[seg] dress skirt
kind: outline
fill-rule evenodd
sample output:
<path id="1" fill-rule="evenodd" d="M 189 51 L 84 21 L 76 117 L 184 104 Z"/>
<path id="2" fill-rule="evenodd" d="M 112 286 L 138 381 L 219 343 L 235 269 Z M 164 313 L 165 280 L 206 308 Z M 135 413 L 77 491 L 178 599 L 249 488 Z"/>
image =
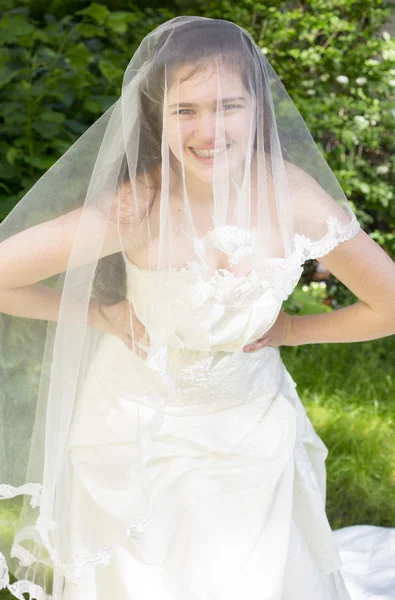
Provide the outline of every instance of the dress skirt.
<path id="1" fill-rule="evenodd" d="M 104 337 L 91 365 L 76 411 L 69 446 L 72 492 L 69 515 L 69 548 L 72 556 L 86 556 L 87 551 L 99 555 L 106 548 L 106 561 L 99 560 L 83 569 L 78 583 L 67 583 L 59 600 L 294 600 L 351 600 L 340 571 L 341 559 L 325 512 L 327 448 L 315 431 L 298 396 L 295 383 L 283 364 L 278 348 L 266 347 L 254 353 L 224 353 L 222 357 L 201 357 L 206 369 L 218 381 L 219 373 L 236 373 L 237 379 L 229 389 L 224 382 L 213 394 L 209 379 L 194 378 L 193 387 L 202 391 L 195 396 L 180 394 L 184 401 L 168 402 L 163 410 L 161 422 L 151 432 L 148 446 L 141 443 L 141 435 L 155 419 L 156 409 L 140 400 L 155 384 L 151 370 L 115 336 Z M 196 364 L 199 360 L 173 353 L 174 372 L 180 373 L 180 360 Z M 148 505 L 150 510 L 141 527 L 131 526 Z M 142 446 L 146 450 L 143 472 L 137 470 Z M 255 392 L 242 394 L 244 388 Z"/>

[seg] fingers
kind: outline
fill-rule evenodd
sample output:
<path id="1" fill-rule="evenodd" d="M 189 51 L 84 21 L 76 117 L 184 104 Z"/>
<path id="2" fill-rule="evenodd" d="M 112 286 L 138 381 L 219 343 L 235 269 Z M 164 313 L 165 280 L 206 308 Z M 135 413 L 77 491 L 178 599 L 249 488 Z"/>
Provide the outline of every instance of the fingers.
<path id="1" fill-rule="evenodd" d="M 119 333 L 121 338 L 126 334 L 130 341 L 125 345 L 138 355 L 146 357 L 147 352 L 144 346 L 148 347 L 150 341 L 145 327 L 137 317 L 132 306 L 128 303 L 128 310 L 126 322 L 123 323 L 122 329 Z"/>
<path id="2" fill-rule="evenodd" d="M 131 337 L 126 333 L 122 334 L 118 333 L 118 337 L 122 340 L 129 349 L 129 350 L 133 350 L 133 342 Z"/>
<path id="3" fill-rule="evenodd" d="M 267 336 L 262 336 L 264 337 L 260 338 L 256 341 L 253 343 L 245 345 L 242 351 L 249 352 L 255 351 L 264 347 L 267 346 L 267 342 L 268 340 Z"/>
<path id="4" fill-rule="evenodd" d="M 134 342 L 132 338 L 132 337 L 127 334 L 118 334 L 118 336 L 124 343 L 128 348 L 129 350 L 133 352 L 140 357 L 145 359 L 147 356 L 147 350 L 140 346 L 140 342 L 135 340 Z"/>
<path id="5" fill-rule="evenodd" d="M 136 332 L 133 336 L 133 330 L 130 334 L 126 332 L 117 332 L 116 334 L 125 344 L 128 348 L 130 350 L 142 358 L 146 358 L 149 348 L 150 339 L 144 328 L 144 335 L 136 335 Z"/>

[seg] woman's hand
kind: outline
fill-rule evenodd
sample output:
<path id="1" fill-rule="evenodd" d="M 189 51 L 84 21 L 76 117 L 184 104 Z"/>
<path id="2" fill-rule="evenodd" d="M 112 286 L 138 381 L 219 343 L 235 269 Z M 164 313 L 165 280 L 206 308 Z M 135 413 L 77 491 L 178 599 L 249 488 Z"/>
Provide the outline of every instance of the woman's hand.
<path id="1" fill-rule="evenodd" d="M 139 321 L 128 300 L 125 299 L 115 305 L 109 306 L 95 302 L 91 304 L 89 311 L 89 325 L 105 333 L 117 336 L 125 343 L 127 347 L 138 355 L 145 358 L 147 354 L 145 350 L 139 347 L 139 344 L 149 347 L 149 338 L 146 330 L 143 324 Z"/>
<path id="2" fill-rule="evenodd" d="M 292 327 L 292 316 L 282 311 L 281 310 L 273 326 L 260 338 L 254 342 L 246 345 L 243 349 L 246 352 L 254 351 L 262 348 L 265 346 L 272 346 L 277 347 L 283 345 L 289 345 Z"/>

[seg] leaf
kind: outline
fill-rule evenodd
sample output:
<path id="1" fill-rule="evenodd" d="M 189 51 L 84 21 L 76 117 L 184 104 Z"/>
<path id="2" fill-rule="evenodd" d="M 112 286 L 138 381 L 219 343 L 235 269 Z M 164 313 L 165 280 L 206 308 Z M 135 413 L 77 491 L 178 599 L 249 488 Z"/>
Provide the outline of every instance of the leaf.
<path id="1" fill-rule="evenodd" d="M 73 132 L 74 133 L 81 134 L 85 132 L 87 128 L 87 125 L 85 125 L 73 119 L 66 119 L 65 123 L 69 130 Z"/>
<path id="2" fill-rule="evenodd" d="M 63 123 L 66 119 L 65 115 L 59 112 L 56 112 L 51 110 L 47 110 L 40 113 L 40 119 L 45 122 L 52 123 Z"/>
<path id="3" fill-rule="evenodd" d="M 117 101 L 118 97 L 114 95 L 104 95 L 96 96 L 96 95 L 91 97 L 100 105 L 100 109 L 102 113 L 106 111 Z"/>
<path id="4" fill-rule="evenodd" d="M 0 202 L 0 219 L 3 220 L 15 206 L 17 203 L 19 199 L 18 197 L 12 196 L 3 201 Z"/>
<path id="5" fill-rule="evenodd" d="M 76 30 L 79 32 L 82 37 L 88 37 L 86 38 L 95 37 L 99 37 L 105 35 L 105 33 L 102 28 L 100 28 L 95 25 L 83 23 L 81 23 L 76 26 Z"/>
<path id="6" fill-rule="evenodd" d="M 90 98 L 89 98 L 85 101 L 84 106 L 84 108 L 88 111 L 94 114 L 100 114 L 101 112 L 101 108 L 100 103 Z"/>
<path id="7" fill-rule="evenodd" d="M 370 190 L 370 187 L 368 183 L 364 182 L 359 182 L 358 185 L 357 185 L 361 192 L 366 195 L 369 194 Z"/>
<path id="8" fill-rule="evenodd" d="M 22 155 L 21 151 L 17 148 L 13 146 L 7 150 L 6 155 L 6 160 L 7 160 L 9 164 L 14 165 L 16 160 Z"/>
<path id="9" fill-rule="evenodd" d="M 76 94 L 74 90 L 70 89 L 68 89 L 68 90 L 62 93 L 62 102 L 65 107 L 70 108 L 75 100 L 76 98 Z"/>
<path id="10" fill-rule="evenodd" d="M 4 123 L 9 126 L 12 125 L 23 125 L 26 123 L 27 119 L 26 115 L 23 111 L 25 110 L 23 108 L 21 112 L 16 112 L 12 113 L 4 114 Z"/>
<path id="11" fill-rule="evenodd" d="M 35 27 L 31 24 L 23 17 L 19 15 L 5 15 L 0 21 L 0 29 L 3 29 L 7 35 L 7 37 L 11 36 L 15 38 L 22 36 L 31 35 L 35 32 Z"/>
<path id="12" fill-rule="evenodd" d="M 106 78 L 109 82 L 120 77 L 123 75 L 123 69 L 117 67 L 114 63 L 107 59 L 102 58 L 99 62 L 99 68 L 101 72 Z"/>
<path id="13" fill-rule="evenodd" d="M 56 150 L 61 154 L 63 154 L 71 147 L 72 143 L 71 142 L 63 141 L 65 140 L 56 139 L 53 143 L 53 148 Z"/>
<path id="14" fill-rule="evenodd" d="M 5 190 L 7 193 L 11 194 L 11 189 L 5 184 L 1 182 L 0 183 L 0 188 Z"/>
<path id="15" fill-rule="evenodd" d="M 85 44 L 81 42 L 82 43 L 77 44 L 71 48 L 67 51 L 67 59 L 73 69 L 77 70 L 81 70 L 85 68 L 89 64 L 93 58 L 91 54 Z"/>
<path id="16" fill-rule="evenodd" d="M 106 6 L 97 4 L 98 3 L 93 3 L 86 8 L 76 12 L 75 14 L 87 15 L 97 22 L 101 25 L 105 23 L 108 13 L 110 12 Z"/>
<path id="17" fill-rule="evenodd" d="M 355 132 L 344 128 L 341 132 L 341 138 L 343 142 L 348 143 L 353 143 L 353 141 L 355 137 Z"/>
<path id="18" fill-rule="evenodd" d="M 2 87 L 6 85 L 16 77 L 19 75 L 20 71 L 18 70 L 12 70 L 10 69 L 5 66 L 1 66 L 0 69 L 0 87 Z"/>
<path id="19" fill-rule="evenodd" d="M 58 123 L 46 122 L 40 121 L 36 121 L 33 125 L 33 129 L 39 133 L 44 139 L 49 139 L 57 135 L 61 130 Z"/>
<path id="20" fill-rule="evenodd" d="M 122 34 L 126 33 L 129 24 L 134 22 L 138 20 L 138 15 L 134 13 L 122 11 L 116 11 L 118 12 L 113 12 L 108 15 L 106 24 L 110 29 L 116 33 Z"/>
<path id="21" fill-rule="evenodd" d="M 43 170 L 47 170 L 55 163 L 57 159 L 56 157 L 40 156 L 24 156 L 24 162 L 39 169 Z"/>

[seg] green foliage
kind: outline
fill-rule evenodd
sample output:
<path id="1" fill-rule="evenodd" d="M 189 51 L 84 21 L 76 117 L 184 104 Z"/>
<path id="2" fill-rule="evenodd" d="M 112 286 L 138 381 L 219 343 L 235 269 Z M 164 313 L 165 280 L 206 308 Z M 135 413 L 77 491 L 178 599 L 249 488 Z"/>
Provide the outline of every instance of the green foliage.
<path id="1" fill-rule="evenodd" d="M 120 92 L 123 73 L 133 53 L 143 37 L 155 26 L 159 18 L 141 14 L 137 9 L 132 12 L 121 11 L 111 12 L 107 7 L 93 3 L 88 7 L 58 20 L 52 15 L 45 15 L 45 26 L 40 26 L 30 17 L 27 8 L 6 11 L 0 21 L 0 117 L 3 121 L 0 145 L 0 218 L 4 218 L 20 198 L 37 180 L 74 142 L 89 126 L 115 102 Z"/>
<path id="2" fill-rule="evenodd" d="M 318 314 L 324 312 L 329 312 L 333 309 L 324 303 L 327 296 L 327 288 L 325 282 L 311 282 L 309 285 L 297 286 L 288 299 L 283 303 L 282 310 L 292 315 L 305 314 Z"/>

